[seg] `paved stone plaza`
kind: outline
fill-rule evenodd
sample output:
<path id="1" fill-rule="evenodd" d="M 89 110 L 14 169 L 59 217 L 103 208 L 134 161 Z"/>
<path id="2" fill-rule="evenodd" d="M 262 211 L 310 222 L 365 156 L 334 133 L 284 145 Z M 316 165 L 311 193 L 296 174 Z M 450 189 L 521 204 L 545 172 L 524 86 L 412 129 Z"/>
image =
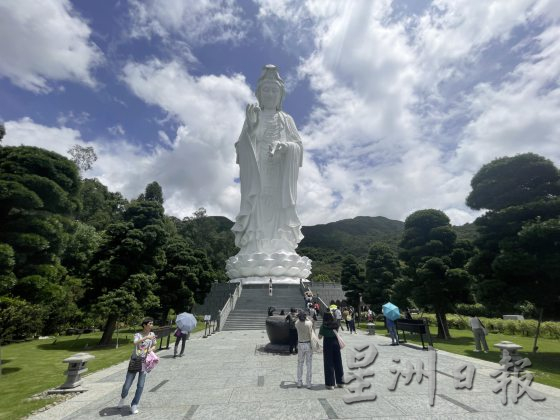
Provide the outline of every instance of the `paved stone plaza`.
<path id="1" fill-rule="evenodd" d="M 350 392 L 346 389 L 326 390 L 323 384 L 323 362 L 321 353 L 313 356 L 313 389 L 297 388 L 295 381 L 297 356 L 264 353 L 261 348 L 269 342 L 264 331 L 233 331 L 221 332 L 204 339 L 200 333 L 193 335 L 187 343 L 185 357 L 172 359 L 173 348 L 158 353 L 161 359 L 157 368 L 148 375 L 136 418 L 157 419 L 306 419 L 367 419 L 371 418 L 444 419 L 557 419 L 560 411 L 560 390 L 534 383 L 530 387 L 546 395 L 546 401 L 533 401 L 525 393 L 515 405 L 512 401 L 513 388 L 508 387 L 508 404 L 504 406 L 500 401 L 502 392 L 496 394 L 491 391 L 498 382 L 488 375 L 500 365 L 441 351 L 437 351 L 437 387 L 434 407 L 429 406 L 429 381 L 425 377 L 420 385 L 414 377 L 408 386 L 402 376 L 394 392 L 387 389 L 396 377 L 389 371 L 395 364 L 392 358 L 399 357 L 404 370 L 407 359 L 416 366 L 418 360 L 423 361 L 425 370 L 428 365 L 428 352 L 413 346 L 404 345 L 392 347 L 388 337 L 366 335 L 362 332 L 352 336 L 342 333 L 347 345 L 343 352 L 343 362 L 347 373 L 346 355 L 350 349 L 373 343 L 379 352 L 372 366 L 375 376 L 366 379 L 373 384 L 373 390 L 377 395 L 376 400 L 346 404 L 342 398 Z M 130 406 L 119 410 L 117 406 L 128 362 L 124 362 L 86 377 L 83 385 L 90 390 L 33 417 L 37 419 L 85 419 L 130 416 Z M 453 368 L 464 362 L 471 362 L 477 367 L 472 390 L 455 388 L 453 382 Z M 136 381 L 130 390 L 127 403 L 133 398 Z"/>

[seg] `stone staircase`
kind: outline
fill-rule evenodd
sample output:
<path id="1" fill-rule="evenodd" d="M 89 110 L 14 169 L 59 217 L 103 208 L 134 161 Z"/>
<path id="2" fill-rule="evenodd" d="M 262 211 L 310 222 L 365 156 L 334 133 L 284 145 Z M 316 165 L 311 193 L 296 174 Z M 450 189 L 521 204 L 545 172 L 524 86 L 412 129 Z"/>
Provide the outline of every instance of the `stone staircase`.
<path id="1" fill-rule="evenodd" d="M 271 306 L 275 308 L 274 314 L 278 315 L 283 308 L 287 315 L 291 308 L 304 309 L 305 305 L 303 296 L 299 285 L 278 285 L 274 284 L 272 296 L 269 296 L 268 285 L 244 285 L 241 295 L 238 299 L 235 308 L 229 315 L 223 329 L 224 331 L 239 330 L 266 330 L 265 322 L 268 315 L 268 308 Z"/>

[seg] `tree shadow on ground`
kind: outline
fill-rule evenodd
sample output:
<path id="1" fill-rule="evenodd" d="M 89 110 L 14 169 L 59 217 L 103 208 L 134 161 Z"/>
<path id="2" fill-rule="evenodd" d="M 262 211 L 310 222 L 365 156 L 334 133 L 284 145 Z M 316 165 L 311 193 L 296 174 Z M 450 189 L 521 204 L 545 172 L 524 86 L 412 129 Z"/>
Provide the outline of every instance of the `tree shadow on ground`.
<path id="1" fill-rule="evenodd" d="M 8 367 L 4 367 L 2 366 L 1 372 L 1 376 L 8 375 L 17 372 L 21 370 L 21 368 L 17 367 L 12 367 L 14 368 Z"/>

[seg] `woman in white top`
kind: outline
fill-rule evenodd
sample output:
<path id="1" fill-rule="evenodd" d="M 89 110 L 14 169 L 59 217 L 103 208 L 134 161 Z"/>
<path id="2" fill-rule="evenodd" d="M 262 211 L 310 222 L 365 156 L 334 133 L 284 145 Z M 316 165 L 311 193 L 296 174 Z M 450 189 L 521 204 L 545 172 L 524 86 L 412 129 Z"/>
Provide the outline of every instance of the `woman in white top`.
<path id="1" fill-rule="evenodd" d="M 136 393 L 131 403 L 131 408 L 132 414 L 138 414 L 138 404 L 142 394 L 147 373 L 143 362 L 149 352 L 155 350 L 156 342 L 156 335 L 151 331 L 153 327 L 153 318 L 145 318 L 142 322 L 143 331 L 135 334 L 134 339 L 134 343 L 135 347 L 131 355 L 131 360 L 124 384 L 121 393 L 121 399 L 118 405 L 119 409 L 123 407 L 130 388 L 137 372 L 138 377 Z M 134 366 L 134 361 L 142 362 L 139 371 Z"/>
<path id="2" fill-rule="evenodd" d="M 302 379 L 304 361 L 307 366 L 306 387 L 311 390 L 312 385 L 312 353 L 311 338 L 313 326 L 311 320 L 307 319 L 306 314 L 300 311 L 298 314 L 298 319 L 295 323 L 298 337 L 298 354 L 297 377 L 297 387 L 300 388 L 303 386 Z"/>

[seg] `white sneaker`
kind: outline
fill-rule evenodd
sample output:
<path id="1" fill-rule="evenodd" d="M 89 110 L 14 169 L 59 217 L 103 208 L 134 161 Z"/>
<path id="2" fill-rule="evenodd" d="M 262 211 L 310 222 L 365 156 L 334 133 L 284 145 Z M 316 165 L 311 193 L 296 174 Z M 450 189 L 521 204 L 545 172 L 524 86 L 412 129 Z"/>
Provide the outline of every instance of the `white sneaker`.
<path id="1" fill-rule="evenodd" d="M 474 352 L 480 352 L 480 350 L 475 349 Z"/>
<path id="2" fill-rule="evenodd" d="M 303 385 L 302 382 L 297 382 L 297 388 L 302 388 Z"/>
<path id="3" fill-rule="evenodd" d="M 306 387 L 308 389 L 312 389 L 312 384 L 307 384 Z"/>
<path id="4" fill-rule="evenodd" d="M 125 398 L 121 398 L 117 406 L 120 410 L 121 407 L 122 409 L 125 404 Z"/>
<path id="5" fill-rule="evenodd" d="M 139 412 L 137 405 L 133 405 L 132 404 L 131 409 L 132 414 L 138 414 Z"/>

